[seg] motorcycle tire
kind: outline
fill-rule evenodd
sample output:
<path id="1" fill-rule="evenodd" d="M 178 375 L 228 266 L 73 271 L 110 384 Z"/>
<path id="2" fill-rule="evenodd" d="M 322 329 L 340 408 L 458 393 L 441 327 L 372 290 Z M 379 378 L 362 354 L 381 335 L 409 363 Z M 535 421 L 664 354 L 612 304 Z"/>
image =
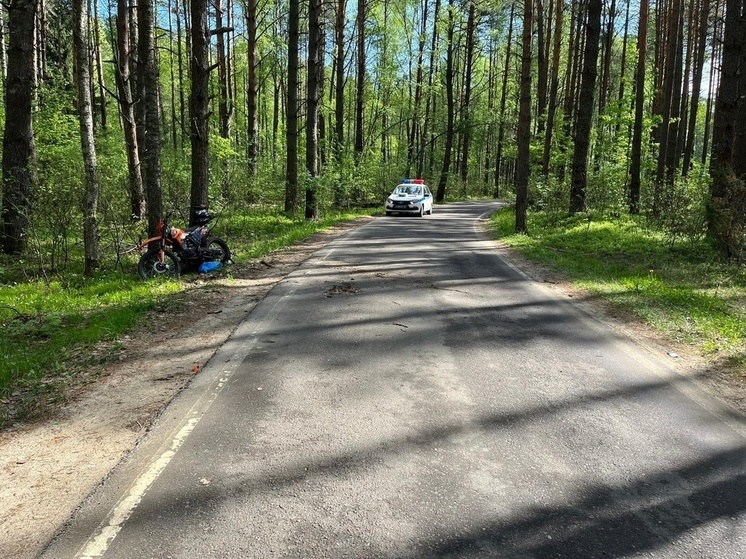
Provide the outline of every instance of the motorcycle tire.
<path id="1" fill-rule="evenodd" d="M 216 237 L 208 237 L 205 242 L 203 251 L 209 255 L 209 260 L 219 261 L 223 264 L 226 265 L 231 263 L 231 253 L 229 248 L 225 242 L 221 239 Z"/>
<path id="2" fill-rule="evenodd" d="M 151 279 L 157 277 L 179 278 L 181 272 L 181 268 L 179 260 L 169 249 L 163 249 L 163 262 L 160 256 L 161 248 L 152 248 L 145 253 L 140 259 L 138 267 L 139 275 L 144 279 Z"/>

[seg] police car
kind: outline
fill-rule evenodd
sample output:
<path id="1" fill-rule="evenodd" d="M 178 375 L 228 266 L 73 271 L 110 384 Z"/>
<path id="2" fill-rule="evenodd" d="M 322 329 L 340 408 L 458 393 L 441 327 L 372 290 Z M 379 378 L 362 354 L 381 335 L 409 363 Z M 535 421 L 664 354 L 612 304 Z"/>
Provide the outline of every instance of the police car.
<path id="1" fill-rule="evenodd" d="M 418 215 L 421 217 L 425 214 L 432 214 L 433 210 L 433 197 L 429 189 L 424 183 L 424 179 L 404 179 L 387 198 L 385 204 L 385 209 L 386 215 L 391 215 L 396 213 Z"/>

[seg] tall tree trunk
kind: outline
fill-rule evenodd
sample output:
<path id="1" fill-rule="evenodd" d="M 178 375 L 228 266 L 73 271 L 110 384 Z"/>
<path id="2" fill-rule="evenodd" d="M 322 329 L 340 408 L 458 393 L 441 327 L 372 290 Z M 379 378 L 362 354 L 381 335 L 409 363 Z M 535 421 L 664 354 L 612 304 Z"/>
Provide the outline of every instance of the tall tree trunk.
<path id="1" fill-rule="evenodd" d="M 341 164 L 344 151 L 344 87 L 345 81 L 344 68 L 345 50 L 344 52 L 346 11 L 347 5 L 346 0 L 338 0 L 337 7 L 335 29 L 335 41 L 336 51 L 334 72 L 335 76 L 334 98 L 335 106 L 334 147 L 338 164 Z"/>
<path id="2" fill-rule="evenodd" d="M 173 26 L 173 17 L 175 10 L 172 6 L 172 0 L 168 0 L 168 25 L 169 47 L 168 51 L 169 55 L 169 68 L 171 87 L 171 100 L 170 104 L 171 114 L 171 126 L 170 128 L 172 143 L 175 152 L 178 148 L 178 131 L 177 133 L 178 120 L 176 110 L 176 68 Z"/>
<path id="3" fill-rule="evenodd" d="M 143 68 L 140 63 L 140 44 L 139 15 L 137 5 L 133 5 L 132 1 L 124 0 L 129 17 L 129 25 L 131 50 L 129 60 L 129 73 L 133 98 L 137 139 L 136 145 L 139 153 L 140 171 L 142 177 L 146 203 L 145 207 L 147 208 L 146 163 L 146 119 L 145 100 L 146 96 L 145 81 L 143 77 Z"/>
<path id="4" fill-rule="evenodd" d="M 449 0 L 448 9 L 447 45 L 445 78 L 446 82 L 446 93 L 447 103 L 446 107 L 447 117 L 447 123 L 443 161 L 442 167 L 435 199 L 437 203 L 444 200 L 450 169 L 453 144 L 455 113 L 454 90 L 454 77 L 455 71 L 454 66 L 455 46 L 454 42 L 455 26 L 455 12 L 454 0 Z"/>
<path id="5" fill-rule="evenodd" d="M 695 24 L 695 7 L 697 4 L 697 0 L 689 0 L 688 13 L 686 27 L 687 40 L 683 74 L 681 79 L 683 86 L 680 85 L 681 93 L 679 105 L 676 110 L 678 115 L 677 132 L 674 163 L 677 168 L 669 170 L 671 177 L 680 170 L 681 159 L 684 155 L 686 140 L 686 135 L 688 130 L 689 104 L 690 100 L 689 89 L 693 79 L 692 70 L 697 48 L 697 24 Z M 685 30 L 682 28 L 681 32 L 682 50 L 684 47 L 684 41 L 683 34 Z"/>
<path id="6" fill-rule="evenodd" d="M 711 163 L 710 170 L 712 181 L 710 189 L 709 218 L 708 225 L 710 234 L 717 243 L 726 258 L 731 259 L 740 258 L 743 254 L 746 232 L 746 187 L 744 180 L 746 173 L 746 139 L 739 129 L 746 109 L 742 93 L 745 80 L 742 69 L 745 52 L 744 35 L 746 31 L 746 21 L 741 15 L 746 6 L 744 0 L 726 0 L 725 21 L 720 86 L 714 114 Z"/>
<path id="7" fill-rule="evenodd" d="M 298 209 L 298 109 L 299 73 L 299 0 L 289 0 L 288 33 L 288 84 L 286 110 L 286 130 L 287 142 L 286 159 L 287 163 L 286 176 L 285 209 L 286 213 L 295 214 Z"/>
<path id="8" fill-rule="evenodd" d="M 131 46 L 130 23 L 128 0 L 118 0 L 116 21 L 117 29 L 117 50 L 115 71 L 128 163 L 128 177 L 131 219 L 139 221 L 146 216 L 146 206 L 142 172 L 138 144 L 130 69 Z"/>
<path id="9" fill-rule="evenodd" d="M 430 49 L 430 58 L 428 72 L 428 91 L 426 103 L 423 127 L 420 144 L 417 172 L 418 178 L 424 175 L 425 168 L 426 148 L 430 131 L 431 116 L 434 109 L 434 95 L 432 86 L 436 68 L 436 56 L 438 36 L 438 30 L 437 23 L 441 4 L 440 0 L 435 0 L 433 15 L 433 24 Z"/>
<path id="10" fill-rule="evenodd" d="M 684 44 L 684 8 L 680 6 L 678 12 L 678 18 L 676 22 L 676 48 L 674 56 L 673 77 L 669 113 L 669 127 L 666 137 L 665 158 L 664 162 L 666 182 L 669 186 L 673 184 L 674 174 L 679 165 L 680 159 L 679 126 L 681 114 Z"/>
<path id="11" fill-rule="evenodd" d="M 560 57 L 562 45 L 563 13 L 564 0 L 556 0 L 556 13 L 552 60 L 551 84 L 550 89 L 546 133 L 544 139 L 544 148 L 542 162 L 543 175 L 548 178 L 549 174 L 551 151 L 557 107 L 558 103 L 559 77 Z"/>
<path id="12" fill-rule="evenodd" d="M 234 111 L 233 97 L 230 76 L 230 46 L 226 44 L 226 36 L 232 29 L 225 23 L 230 21 L 230 16 L 224 18 L 226 11 L 230 14 L 230 0 L 223 4 L 222 0 L 214 1 L 215 10 L 216 30 L 212 33 L 216 34 L 216 45 L 218 97 L 218 132 L 220 137 L 227 140 L 231 138 L 231 129 Z M 232 196 L 231 182 L 229 172 L 230 160 L 227 156 L 221 163 L 222 169 L 221 190 L 224 198 L 230 200 Z"/>
<path id="13" fill-rule="evenodd" d="M 259 90 L 259 84 L 257 72 L 258 66 L 258 47 L 257 18 L 258 0 L 247 0 L 246 5 L 247 59 L 248 82 L 247 99 L 247 147 L 248 173 L 250 177 L 255 177 L 257 173 L 257 163 L 259 152 L 258 100 Z"/>
<path id="14" fill-rule="evenodd" d="M 682 168 L 682 173 L 686 176 L 690 170 L 693 156 L 697 116 L 698 112 L 705 57 L 708 23 L 708 19 L 710 12 L 710 0 L 701 0 L 700 14 L 700 18 L 698 22 L 697 33 L 696 59 L 694 62 L 692 86 L 692 94 L 690 102 L 690 106 L 687 135 Z"/>
<path id="15" fill-rule="evenodd" d="M 472 0 L 469 3 L 466 34 L 466 40 L 465 51 L 466 49 L 464 76 L 464 101 L 462 111 L 462 154 L 461 177 L 462 187 L 467 194 L 469 163 L 469 151 L 472 132 L 471 111 L 471 96 L 475 37 L 477 24 L 476 17 L 476 3 Z"/>
<path id="16" fill-rule="evenodd" d="M 722 31 L 721 18 L 719 17 L 721 4 L 724 4 L 724 0 L 716 0 L 715 7 L 713 36 L 712 39 L 712 61 L 710 65 L 710 70 L 708 92 L 708 97 L 706 107 L 705 123 L 703 137 L 703 142 L 701 154 L 701 164 L 705 167 L 710 151 L 709 144 L 712 120 L 713 106 L 713 101 L 716 96 L 717 85 L 719 73 L 718 68 L 720 67 L 722 58 Z"/>
<path id="17" fill-rule="evenodd" d="M 570 197 L 570 214 L 585 210 L 586 196 L 588 156 L 594 108 L 594 100 L 596 83 L 602 8 L 602 0 L 589 0 L 587 17 L 585 49 L 584 53 L 580 96 L 574 138 L 574 145 Z"/>
<path id="18" fill-rule="evenodd" d="M 648 0 L 640 0 L 640 14 L 638 28 L 638 58 L 635 82 L 636 91 L 635 112 L 631 155 L 629 205 L 629 213 L 638 215 L 640 208 L 640 201 L 641 183 L 643 124 L 645 97 L 645 79 L 646 73 L 647 39 L 649 8 Z"/>
<path id="19" fill-rule="evenodd" d="M 39 95 L 38 94 L 47 77 L 47 13 L 46 0 L 37 0 L 36 7 L 36 19 L 34 39 L 35 50 L 34 51 L 34 66 L 36 70 L 34 74 L 34 83 L 35 95 Z M 13 26 L 9 23 L 9 29 L 13 31 Z"/>
<path id="20" fill-rule="evenodd" d="M 488 91 L 487 106 L 487 111 L 489 115 L 493 115 L 495 107 L 495 96 L 497 88 L 497 69 L 498 51 L 496 47 L 497 41 L 492 36 L 489 43 L 487 86 Z M 487 128 L 485 143 L 484 174 L 484 180 L 483 178 L 485 192 L 490 191 L 491 170 L 492 160 L 491 161 L 493 143 L 495 139 L 495 119 L 490 119 Z"/>
<path id="21" fill-rule="evenodd" d="M 218 131 L 221 138 L 229 139 L 231 134 L 231 129 L 233 110 L 231 95 L 232 94 L 229 84 L 229 71 L 228 55 L 226 46 L 225 35 L 227 31 L 224 20 L 224 13 L 225 9 L 222 0 L 216 0 L 215 4 L 216 30 L 217 68 L 218 72 L 218 116 L 219 122 Z"/>
<path id="22" fill-rule="evenodd" d="M 145 155 L 142 159 L 144 166 L 144 182 L 147 200 L 148 228 L 151 235 L 155 233 L 157 224 L 163 213 L 161 178 L 161 163 L 160 158 L 161 142 L 159 96 L 159 71 L 154 30 L 154 12 L 152 3 L 147 0 L 138 2 L 139 55 L 138 69 L 143 86 L 144 96 L 139 101 L 144 105 L 145 117 Z"/>
<path id="23" fill-rule="evenodd" d="M 11 254 L 21 253 L 26 247 L 30 213 L 37 184 L 36 154 L 32 121 L 32 105 L 35 79 L 34 52 L 35 18 L 37 6 L 36 0 L 14 0 L 8 4 L 8 24 L 11 31 L 8 46 L 8 73 L 5 100 L 5 124 L 3 140 L 2 175 L 3 184 L 1 249 L 4 253 Z"/>
<path id="24" fill-rule="evenodd" d="M 175 11 L 177 42 L 177 49 L 176 54 L 178 62 L 179 98 L 179 120 L 180 128 L 181 148 L 184 149 L 185 145 L 185 139 L 187 135 L 186 122 L 186 105 L 184 95 L 185 76 L 182 49 L 182 33 L 181 14 L 183 11 L 186 18 L 185 0 L 175 0 Z M 121 2 L 124 0 L 117 0 Z"/>
<path id="25" fill-rule="evenodd" d="M 208 24 L 207 0 L 191 0 L 191 24 L 192 34 L 191 79 L 190 108 L 192 163 L 190 209 L 190 217 L 199 207 L 208 207 L 209 162 L 209 77 L 211 68 L 209 62 L 210 34 Z"/>
<path id="26" fill-rule="evenodd" d="M 611 67 L 616 21 L 616 0 L 611 0 L 608 15 L 607 25 L 604 40 L 603 69 L 599 99 L 599 114 L 603 114 L 610 98 L 611 80 Z"/>
<path id="27" fill-rule="evenodd" d="M 506 52 L 504 62 L 503 75 L 499 115 L 500 115 L 498 133 L 496 160 L 494 198 L 499 198 L 500 194 L 500 181 L 503 164 L 503 148 L 505 128 L 505 112 L 507 100 L 508 80 L 510 65 L 515 8 L 515 2 L 511 3 L 510 12 L 508 36 L 506 43 Z"/>
<path id="28" fill-rule="evenodd" d="M 380 94 L 382 106 L 381 115 L 381 158 L 383 163 L 387 164 L 390 156 L 389 115 L 390 85 L 387 82 L 380 85 Z M 379 66 L 385 73 L 389 58 L 389 46 L 388 34 L 384 34 L 382 41 Z M 389 2 L 383 2 L 383 23 L 384 29 L 388 29 L 389 13 Z"/>
<path id="29" fill-rule="evenodd" d="M 672 0 L 667 26 L 666 37 L 666 48 L 662 50 L 665 57 L 663 87 L 662 119 L 658 133 L 659 149 L 656 177 L 653 198 L 653 215 L 659 215 L 663 201 L 664 178 L 668 178 L 667 171 L 669 160 L 667 156 L 671 145 L 670 137 L 676 128 L 678 115 L 674 113 L 678 105 L 674 104 L 675 99 L 680 99 L 680 86 L 676 89 L 676 80 L 677 72 L 680 72 L 680 55 L 682 47 L 679 43 L 679 31 L 682 9 L 682 0 Z"/>
<path id="30" fill-rule="evenodd" d="M 7 58 L 6 37 L 7 33 L 6 24 L 5 7 L 0 5 L 0 78 L 2 82 L 3 94 L 4 96 L 7 86 Z"/>
<path id="31" fill-rule="evenodd" d="M 357 11 L 357 65 L 356 88 L 355 113 L 355 143 L 354 148 L 358 163 L 364 149 L 364 92 L 366 75 L 365 68 L 366 62 L 365 39 L 366 4 L 365 0 L 358 0 Z"/>
<path id="32" fill-rule="evenodd" d="M 318 219 L 317 178 L 319 174 L 318 151 L 318 127 L 321 80 L 323 79 L 323 70 L 320 47 L 322 38 L 321 0 L 309 0 L 308 53 L 307 66 L 308 70 L 307 83 L 306 147 L 306 168 L 308 175 L 305 192 L 305 219 Z"/>
<path id="33" fill-rule="evenodd" d="M 562 125 L 563 137 L 559 148 L 563 156 L 557 175 L 560 181 L 564 182 L 567 163 L 564 156 L 570 141 L 576 115 L 577 85 L 579 78 L 579 57 L 581 50 L 581 40 L 582 24 L 585 18 L 584 3 L 579 0 L 572 0 L 570 22 L 570 33 L 565 76 L 563 107 L 563 121 Z"/>
<path id="34" fill-rule="evenodd" d="M 625 22 L 623 36 L 621 60 L 620 79 L 618 94 L 618 106 L 621 107 L 623 105 L 624 101 L 626 82 L 627 52 L 629 38 L 630 6 L 631 2 L 627 2 L 625 17 Z M 622 119 L 618 117 L 615 127 L 615 131 L 618 136 L 621 128 Z"/>
<path id="35" fill-rule="evenodd" d="M 420 143 L 420 138 L 422 130 L 420 118 L 423 90 L 424 70 L 423 66 L 424 62 L 424 54 L 426 39 L 427 20 L 429 8 L 428 0 L 423 0 L 421 11 L 421 23 L 419 33 L 416 76 L 415 81 L 415 87 L 412 117 L 411 134 L 409 140 L 407 152 L 407 176 L 411 176 L 411 169 L 418 159 L 417 147 Z"/>
<path id="36" fill-rule="evenodd" d="M 533 20 L 533 0 L 524 1 L 524 11 L 522 37 L 522 51 L 518 126 L 517 133 L 516 190 L 515 217 L 515 231 L 518 233 L 527 232 L 527 227 L 528 186 L 530 175 L 530 143 L 531 121 L 531 40 Z"/>
<path id="37" fill-rule="evenodd" d="M 104 131 L 107 127 L 107 112 L 106 89 L 103 68 L 103 57 L 102 52 L 103 48 L 100 38 L 100 25 L 98 9 L 94 9 L 94 16 L 93 20 L 94 28 L 94 50 L 96 57 L 97 80 L 99 97 L 99 104 L 101 116 L 101 126 Z"/>
<path id="38" fill-rule="evenodd" d="M 73 50 L 75 61 L 78 108 L 81 144 L 85 171 L 85 185 L 83 233 L 84 245 L 84 275 L 91 277 L 100 266 L 99 242 L 97 220 L 97 212 L 99 188 L 95 145 L 94 140 L 93 111 L 90 86 L 92 82 L 90 72 L 88 42 L 88 19 L 87 0 L 72 0 L 73 38 Z"/>
<path id="39" fill-rule="evenodd" d="M 539 135 L 544 132 L 546 124 L 544 117 L 546 112 L 547 104 L 549 78 L 548 67 L 548 51 L 547 44 L 551 41 L 552 0 L 550 0 L 548 16 L 545 23 L 545 10 L 543 0 L 536 0 L 535 10 L 535 14 L 537 41 L 536 55 L 537 61 L 537 90 L 536 119 Z"/>

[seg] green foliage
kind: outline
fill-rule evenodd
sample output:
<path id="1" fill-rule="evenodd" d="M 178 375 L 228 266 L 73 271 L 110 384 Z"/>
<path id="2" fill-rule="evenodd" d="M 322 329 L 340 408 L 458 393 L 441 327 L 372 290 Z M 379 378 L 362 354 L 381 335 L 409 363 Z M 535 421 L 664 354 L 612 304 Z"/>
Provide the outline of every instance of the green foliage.
<path id="1" fill-rule="evenodd" d="M 36 135 L 39 184 L 33 204 L 34 212 L 29 235 L 29 255 L 40 271 L 64 271 L 69 261 L 70 247 L 79 237 L 77 232 L 82 229 L 81 220 L 83 165 L 81 152 L 78 121 L 71 109 L 73 99 L 71 93 L 63 89 L 45 89 L 43 93 L 44 103 L 36 116 L 38 121 L 44 122 L 44 126 L 37 126 Z"/>
<path id="2" fill-rule="evenodd" d="M 0 351 L 4 357 L 3 366 L 0 370 L 0 396 L 22 395 L 28 392 L 29 401 L 21 405 L 30 408 L 19 413 L 29 413 L 33 408 L 33 400 L 42 388 L 48 392 L 57 384 L 62 384 L 92 363 L 91 350 L 97 344 L 109 345 L 141 319 L 142 314 L 182 288 L 178 283 L 145 283 L 132 277 L 117 275 L 102 275 L 90 281 L 68 273 L 64 279 L 47 283 L 38 281 L 0 285 L 0 321 L 4 334 L 0 339 Z M 9 419 L 0 414 L 0 428 Z"/>
<path id="3" fill-rule="evenodd" d="M 693 173 L 686 177 L 678 177 L 671 187 L 663 191 L 663 197 L 662 210 L 658 220 L 661 226 L 666 233 L 672 246 L 679 241 L 690 241 L 695 244 L 704 238 L 707 228 L 706 206 L 709 195 L 709 188 L 710 180 L 708 176 Z"/>
<path id="4" fill-rule="evenodd" d="M 514 217 L 512 211 L 502 211 L 493 218 L 493 225 L 496 235 L 531 258 L 547 263 L 562 271 L 575 283 L 619 308 L 634 314 L 678 340 L 697 346 L 700 351 L 746 365 L 746 270 L 719 262 L 703 240 L 672 238 L 668 232 L 656 227 L 642 217 L 621 216 L 614 218 L 598 214 L 577 215 L 559 220 L 543 214 L 534 213 L 529 216 L 529 235 L 515 235 L 513 231 Z"/>

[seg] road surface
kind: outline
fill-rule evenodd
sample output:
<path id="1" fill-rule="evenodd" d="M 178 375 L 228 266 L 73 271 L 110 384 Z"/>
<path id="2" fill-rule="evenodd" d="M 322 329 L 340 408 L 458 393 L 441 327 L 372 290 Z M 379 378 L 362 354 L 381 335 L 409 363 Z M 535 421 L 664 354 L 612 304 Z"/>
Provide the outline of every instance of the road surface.
<path id="1" fill-rule="evenodd" d="M 332 242 L 284 280 L 259 305 L 160 419 L 144 442 L 88 500 L 46 552 L 45 557 L 168 558 L 560 558 L 607 557 L 746 558 L 746 420 L 666 366 L 665 357 L 637 347 L 600 321 L 562 300 L 500 258 L 494 244 L 480 233 L 482 220 L 499 205 L 497 201 L 436 206 L 432 217 L 380 217 Z"/>

